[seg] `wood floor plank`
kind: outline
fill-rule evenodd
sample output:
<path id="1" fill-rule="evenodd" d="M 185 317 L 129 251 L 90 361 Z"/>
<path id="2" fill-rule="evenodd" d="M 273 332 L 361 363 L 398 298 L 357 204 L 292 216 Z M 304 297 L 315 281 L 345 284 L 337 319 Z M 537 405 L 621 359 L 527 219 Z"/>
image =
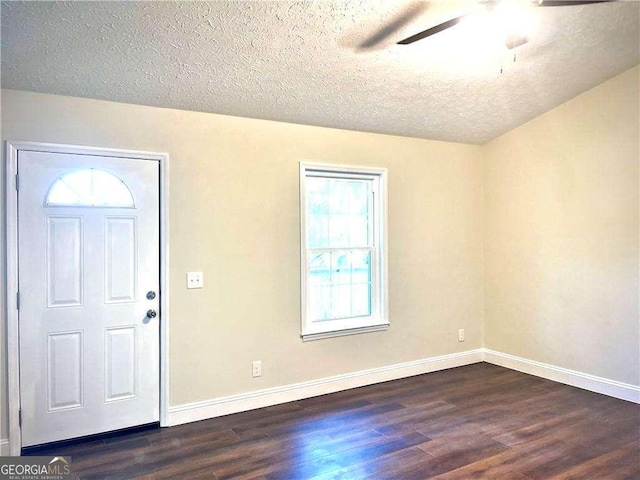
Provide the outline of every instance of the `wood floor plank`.
<path id="1" fill-rule="evenodd" d="M 376 441 L 371 442 L 366 445 L 350 448 L 326 455 L 316 459 L 302 462 L 296 465 L 289 465 L 284 468 L 266 476 L 268 480 L 301 478 L 306 479 L 356 464 L 364 462 L 369 459 L 378 457 L 410 447 L 424 440 L 424 437 L 411 439 L 382 437 Z"/>
<path id="2" fill-rule="evenodd" d="M 514 476 L 523 475 L 530 479 L 516 468 L 532 459 L 533 464 L 541 462 L 541 457 L 545 461 L 544 457 L 547 452 L 559 451 L 562 452 L 568 449 L 569 446 L 554 438 L 543 438 L 531 442 L 527 444 L 526 449 L 520 450 L 516 448 L 508 448 L 504 451 L 490 457 L 483 458 L 455 469 L 440 474 L 434 477 L 440 480 L 444 480 L 491 479 L 512 473 Z"/>
<path id="3" fill-rule="evenodd" d="M 590 415 L 589 410 L 584 409 L 580 409 L 564 414 L 553 415 L 548 418 L 513 428 L 503 432 L 495 431 L 494 426 L 489 426 L 485 431 L 493 431 L 493 438 L 498 441 L 506 445 L 513 446 L 532 441 L 547 436 L 552 431 L 556 431 L 567 426 L 573 425 Z"/>
<path id="4" fill-rule="evenodd" d="M 581 479 L 616 480 L 640 478 L 640 406 L 484 363 L 393 381 L 170 428 L 154 428 L 62 445 L 44 446 L 28 453 L 40 455 L 71 455 L 72 471 L 76 478 L 94 480 L 116 479 L 299 480 L 415 480 L 434 478 L 445 480 L 492 479 L 496 480 Z"/>
<path id="5" fill-rule="evenodd" d="M 394 479 L 412 480 L 411 475 L 411 470 L 420 470 L 422 464 L 430 459 L 430 455 L 416 447 L 410 447 L 388 453 L 379 457 L 367 459 L 361 462 L 320 475 L 311 478 L 314 480 L 346 480 L 389 479 L 396 478 Z"/>
<path id="6" fill-rule="evenodd" d="M 554 476 L 549 480 L 600 480 L 606 478 L 623 478 L 631 480 L 640 478 L 640 467 L 639 446 L 637 442 L 633 442 L 629 444 L 592 459 Z"/>

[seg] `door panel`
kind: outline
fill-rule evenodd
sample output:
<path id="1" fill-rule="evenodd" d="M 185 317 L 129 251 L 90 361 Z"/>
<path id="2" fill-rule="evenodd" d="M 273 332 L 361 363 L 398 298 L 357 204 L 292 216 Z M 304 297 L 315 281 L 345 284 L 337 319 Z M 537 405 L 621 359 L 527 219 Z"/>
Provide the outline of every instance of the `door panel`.
<path id="1" fill-rule="evenodd" d="M 159 294 L 152 300 L 146 299 L 146 292 L 159 291 L 159 162 L 85 155 L 19 151 L 18 158 L 19 185 L 18 204 L 20 320 L 20 381 L 23 447 L 159 421 L 159 316 L 153 319 L 146 318 L 147 309 L 159 310 Z M 122 201 L 122 183 L 132 192 L 134 203 Z M 47 206 L 46 197 L 53 187 L 58 189 L 56 200 Z M 115 206 L 109 206 L 110 191 L 116 192 Z M 78 206 L 64 205 L 66 197 L 73 199 Z M 74 177 L 64 174 L 84 172 Z M 87 198 L 78 202 L 79 194 Z M 106 178 L 110 183 L 99 183 Z"/>
<path id="2" fill-rule="evenodd" d="M 83 354 L 82 350 L 83 344 L 82 332 L 68 332 L 66 333 L 48 334 L 48 350 L 47 364 L 48 380 L 47 384 L 49 401 L 48 406 L 48 411 L 81 407 L 83 402 Z"/>
<path id="3" fill-rule="evenodd" d="M 47 266 L 47 282 L 48 300 L 47 304 L 48 308 L 78 306 L 82 305 L 82 283 L 84 278 L 82 252 L 83 239 L 82 230 L 82 217 L 60 216 L 48 215 L 47 244 L 46 260 Z"/>
<path id="4" fill-rule="evenodd" d="M 136 300 L 137 280 L 137 229 L 135 217 L 106 217 L 105 222 L 105 255 L 106 259 L 105 266 L 105 303 L 115 303 L 132 302 Z"/>
<path id="5" fill-rule="evenodd" d="M 137 374 L 136 363 L 137 353 L 136 349 L 137 341 L 136 325 L 131 326 L 106 329 L 105 368 L 105 401 L 107 402 L 136 397 Z"/>

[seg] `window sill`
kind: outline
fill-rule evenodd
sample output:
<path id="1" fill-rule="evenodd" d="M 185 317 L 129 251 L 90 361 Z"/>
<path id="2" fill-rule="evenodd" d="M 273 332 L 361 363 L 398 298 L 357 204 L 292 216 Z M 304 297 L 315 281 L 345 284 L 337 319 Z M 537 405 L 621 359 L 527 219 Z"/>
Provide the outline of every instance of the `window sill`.
<path id="1" fill-rule="evenodd" d="M 382 331 L 388 330 L 389 323 L 376 325 L 356 328 L 355 328 L 324 332 L 303 334 L 301 336 L 303 342 L 312 341 L 335 337 L 359 334 Z"/>

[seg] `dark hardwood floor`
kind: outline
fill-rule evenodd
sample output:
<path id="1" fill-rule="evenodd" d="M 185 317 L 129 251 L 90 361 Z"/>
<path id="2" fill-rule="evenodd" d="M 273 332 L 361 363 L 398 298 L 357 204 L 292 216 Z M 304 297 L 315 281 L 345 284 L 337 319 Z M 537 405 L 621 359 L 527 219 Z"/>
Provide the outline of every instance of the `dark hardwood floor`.
<path id="1" fill-rule="evenodd" d="M 599 480 L 640 479 L 640 406 L 488 364 L 482 363 L 356 389 L 281 405 L 165 429 L 158 428 L 49 449 L 33 450 L 30 454 L 72 456 L 73 473 L 83 479 L 259 479 L 471 479 L 595 479 Z"/>

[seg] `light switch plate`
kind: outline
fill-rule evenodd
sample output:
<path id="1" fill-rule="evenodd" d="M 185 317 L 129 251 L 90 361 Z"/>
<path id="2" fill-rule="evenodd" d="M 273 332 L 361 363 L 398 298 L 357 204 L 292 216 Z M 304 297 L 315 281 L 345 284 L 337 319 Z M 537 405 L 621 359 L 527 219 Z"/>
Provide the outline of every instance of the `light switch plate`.
<path id="1" fill-rule="evenodd" d="M 203 272 L 187 272 L 187 289 L 194 289 L 203 288 Z"/>

